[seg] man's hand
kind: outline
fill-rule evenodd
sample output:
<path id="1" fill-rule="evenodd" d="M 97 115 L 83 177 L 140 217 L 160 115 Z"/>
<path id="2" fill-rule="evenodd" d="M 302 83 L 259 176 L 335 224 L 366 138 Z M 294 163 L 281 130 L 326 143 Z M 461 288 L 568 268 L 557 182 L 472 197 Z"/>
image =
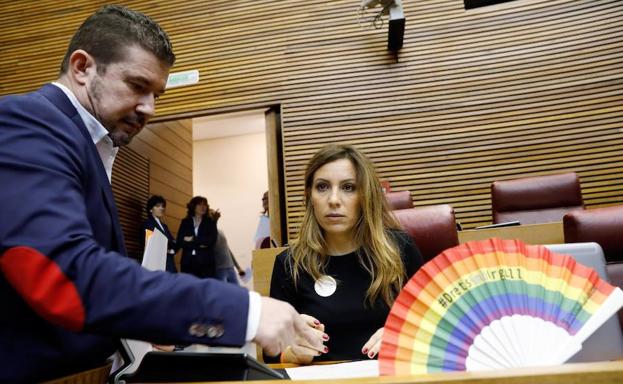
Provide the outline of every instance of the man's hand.
<path id="1" fill-rule="evenodd" d="M 322 335 L 318 335 L 319 331 L 309 326 L 299 315 L 290 304 L 281 301 L 266 297 L 261 297 L 262 303 L 260 321 L 254 341 L 261 346 L 267 355 L 274 356 L 284 351 L 287 346 L 296 344 L 297 340 L 303 340 L 312 349 L 320 352 L 325 350 L 322 339 Z"/>
<path id="2" fill-rule="evenodd" d="M 371 359 L 375 357 L 378 353 L 380 349 L 383 333 L 384 328 L 382 327 L 377 330 L 364 345 L 362 349 L 362 353 L 367 355 Z"/>

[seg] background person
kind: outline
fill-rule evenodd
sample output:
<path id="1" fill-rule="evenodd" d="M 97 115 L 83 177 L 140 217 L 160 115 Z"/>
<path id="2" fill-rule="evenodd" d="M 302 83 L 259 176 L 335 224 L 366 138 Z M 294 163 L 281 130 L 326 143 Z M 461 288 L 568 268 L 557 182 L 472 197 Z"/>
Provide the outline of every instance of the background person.
<path id="1" fill-rule="evenodd" d="M 268 194 L 267 190 L 262 197 L 262 203 L 263 211 L 260 216 L 257 229 L 254 238 L 255 249 L 266 248 L 271 248 L 270 229 L 269 206 Z"/>
<path id="2" fill-rule="evenodd" d="M 39 382 L 101 366 L 117 347 L 119 338 L 139 339 L 158 344 L 204 344 L 240 346 L 253 339 L 273 356 L 298 335 L 302 335 L 319 349 L 323 347 L 320 333 L 308 327 L 289 304 L 257 295 L 242 288 L 210 279 L 198 279 L 190 275 L 148 271 L 127 256 L 110 184 L 112 167 L 118 147 L 129 143 L 154 114 L 156 98 L 163 94 L 168 74 L 175 59 L 167 34 L 152 20 L 141 13 L 120 6 L 105 6 L 85 20 L 72 38 L 63 61 L 59 79 L 29 94 L 6 96 L 0 100 L 0 158 L 0 196 L 3 206 L 0 210 L 0 301 L 4 315 L 0 317 L 0 382 L 17 383 Z"/>
<path id="3" fill-rule="evenodd" d="M 182 250 L 181 263 L 181 271 L 201 278 L 212 277 L 216 277 L 216 267 L 214 255 L 214 248 L 217 238 L 217 220 L 221 217 L 218 210 L 211 215 L 208 214 L 209 210 L 209 206 L 206 198 L 202 196 L 196 196 L 191 199 L 187 205 L 187 216 L 181 221 L 177 236 L 177 242 L 180 246 Z"/>
<path id="4" fill-rule="evenodd" d="M 241 268 L 228 245 L 227 240 L 224 234 L 221 230 L 218 230 L 218 234 L 216 243 L 214 247 L 214 254 L 216 266 L 216 278 L 219 280 L 239 285 L 238 276 L 242 277 L 246 275 L 245 271 Z"/>
<path id="5" fill-rule="evenodd" d="M 323 330 L 331 337 L 326 343 L 329 351 L 322 355 L 302 340 L 288 347 L 282 355 L 282 362 L 310 363 L 316 356 L 321 360 L 356 360 L 364 357 L 375 358 L 378 353 L 385 321 L 393 301 L 404 284 L 422 265 L 422 257 L 410 237 L 402 231 L 389 211 L 373 166 L 364 154 L 350 145 L 329 145 L 318 151 L 309 162 L 305 174 L 305 211 L 299 235 L 290 248 L 278 255 L 275 261 L 271 283 L 270 296 L 290 303 L 302 314 L 310 315 L 322 322 Z"/>
<path id="6" fill-rule="evenodd" d="M 167 240 L 166 271 L 176 273 L 177 269 L 175 265 L 174 257 L 177 250 L 176 242 L 167 225 L 163 221 L 166 208 L 166 201 L 162 196 L 154 195 L 147 200 L 146 207 L 147 218 L 143 225 L 143 235 L 140 240 L 143 245 L 143 250 L 145 245 L 145 231 L 149 230 L 150 231 L 158 230 L 166 236 Z"/>

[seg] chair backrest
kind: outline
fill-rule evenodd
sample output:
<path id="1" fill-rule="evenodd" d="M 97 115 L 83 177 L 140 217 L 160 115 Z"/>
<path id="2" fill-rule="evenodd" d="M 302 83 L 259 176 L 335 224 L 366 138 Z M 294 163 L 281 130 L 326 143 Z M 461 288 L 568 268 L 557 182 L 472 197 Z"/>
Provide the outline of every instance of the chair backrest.
<path id="1" fill-rule="evenodd" d="M 256 249 L 252 251 L 252 257 L 253 289 L 261 295 L 264 296 L 268 296 L 270 292 L 270 284 L 272 277 L 272 273 L 276 256 L 288 248 L 282 247 L 276 248 Z"/>
<path id="2" fill-rule="evenodd" d="M 579 179 L 575 172 L 570 173 L 531 177 L 501 181 L 495 181 L 491 185 L 493 224 L 518 220 L 522 224 L 531 224 L 561 221 L 565 213 L 584 208 Z"/>
<path id="3" fill-rule="evenodd" d="M 429 206 L 405 209 L 394 210 L 393 213 L 404 229 L 411 237 L 418 247 L 425 262 L 447 249 L 455 246 L 459 244 L 454 209 L 448 205 L 434 205 Z"/>
<path id="4" fill-rule="evenodd" d="M 620 359 L 623 355 L 623 335 L 621 331 L 621 325 L 619 321 L 616 317 L 612 316 L 606 320 L 600 327 L 585 340 L 583 341 L 581 350 L 566 362 L 580 362 L 613 360 Z M 601 279 L 612 283 L 611 277 L 609 276 L 603 251 L 599 244 L 592 242 L 579 243 L 549 244 L 544 246 L 555 253 L 571 256 L 577 262 L 592 269 L 598 274 Z"/>
<path id="5" fill-rule="evenodd" d="M 584 242 L 596 242 L 602 247 L 607 261 L 623 261 L 623 205 L 617 205 L 608 207 L 569 212 L 563 217 L 563 226 L 565 242 L 569 243 Z"/>
<path id="6" fill-rule="evenodd" d="M 386 192 L 385 195 L 388 203 L 391 210 L 403 209 L 412 208 L 413 206 L 413 201 L 411 195 L 409 191 L 396 191 L 394 192 Z"/>

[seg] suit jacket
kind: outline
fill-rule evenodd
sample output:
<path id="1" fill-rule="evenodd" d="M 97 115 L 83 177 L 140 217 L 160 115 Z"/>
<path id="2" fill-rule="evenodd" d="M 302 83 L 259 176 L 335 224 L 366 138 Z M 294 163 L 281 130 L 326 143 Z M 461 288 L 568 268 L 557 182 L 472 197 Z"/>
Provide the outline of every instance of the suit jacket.
<path id="1" fill-rule="evenodd" d="M 181 221 L 178 233 L 177 243 L 182 248 L 181 271 L 192 274 L 198 277 L 215 277 L 215 268 L 214 247 L 218 234 L 216 222 L 209 217 L 205 216 L 202 220 L 197 231 L 197 235 L 195 235 L 193 218 L 186 217 Z M 192 236 L 192 240 L 187 241 L 183 238 Z"/>
<path id="2" fill-rule="evenodd" d="M 166 271 L 176 273 L 177 269 L 175 265 L 174 258 L 175 252 L 178 250 L 175 239 L 171 233 L 167 225 L 161 221 L 161 225 L 156 221 L 153 215 L 149 214 L 147 220 L 143 224 L 143 235 L 140 239 L 144 250 L 145 234 L 145 230 L 153 231 L 157 229 L 166 236 L 167 240 Z"/>
<path id="3" fill-rule="evenodd" d="M 8 96 L 0 100 L 0 187 L 0 300 L 3 314 L 0 318 L 0 360 L 6 369 L 0 369 L 0 382 L 35 382 L 84 370 L 100 364 L 115 350 L 118 336 L 165 344 L 200 343 L 223 345 L 240 345 L 244 343 L 248 310 L 248 294 L 246 290 L 210 279 L 199 280 L 189 275 L 147 271 L 125 255 L 124 244 L 110 185 L 96 148 L 76 110 L 63 92 L 55 85 L 46 85 L 33 93 L 17 96 Z"/>

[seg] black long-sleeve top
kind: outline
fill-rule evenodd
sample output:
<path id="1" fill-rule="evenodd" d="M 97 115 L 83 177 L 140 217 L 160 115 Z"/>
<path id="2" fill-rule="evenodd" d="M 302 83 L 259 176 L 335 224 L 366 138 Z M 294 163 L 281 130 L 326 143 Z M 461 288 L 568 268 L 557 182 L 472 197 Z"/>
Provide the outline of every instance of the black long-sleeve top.
<path id="1" fill-rule="evenodd" d="M 190 273 L 199 277 L 215 277 L 215 262 L 213 252 L 214 245 L 218 235 L 216 222 L 207 216 L 204 216 L 198 228 L 197 234 L 195 236 L 193 217 L 185 218 L 181 221 L 180 226 L 178 231 L 177 244 L 182 250 L 181 267 L 181 272 Z M 193 237 L 190 241 L 183 240 L 186 237 Z"/>
<path id="2" fill-rule="evenodd" d="M 358 260 L 358 251 L 343 255 L 330 257 L 324 273 L 337 280 L 337 289 L 331 296 L 323 297 L 315 293 L 313 277 L 302 272 L 295 287 L 291 271 L 291 256 L 288 249 L 276 257 L 271 282 L 270 297 L 286 301 L 293 305 L 299 313 L 312 315 L 325 325 L 325 332 L 330 336 L 330 340 L 324 344 L 329 348 L 329 352 L 320 356 L 315 360 L 356 360 L 366 358 L 361 351 L 365 343 L 379 328 L 383 327 L 390 309 L 379 296 L 372 307 L 366 299 L 366 292 L 372 280 L 371 276 L 361 265 Z M 407 234 L 401 231 L 391 231 L 399 246 L 401 258 L 404 265 L 408 279 L 423 265 L 422 257 L 416 245 Z"/>

